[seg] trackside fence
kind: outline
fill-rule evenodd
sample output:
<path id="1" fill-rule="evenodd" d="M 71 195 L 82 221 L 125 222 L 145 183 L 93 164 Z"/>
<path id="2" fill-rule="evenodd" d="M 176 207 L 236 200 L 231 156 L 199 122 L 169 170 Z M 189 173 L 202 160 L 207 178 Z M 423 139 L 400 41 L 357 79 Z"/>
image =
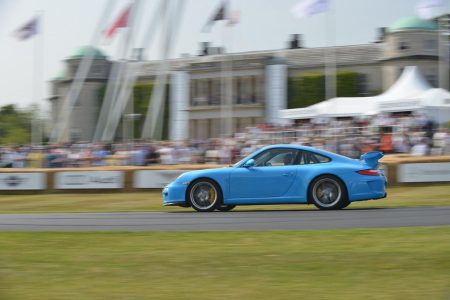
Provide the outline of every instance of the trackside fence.
<path id="1" fill-rule="evenodd" d="M 181 174 L 187 171 L 202 169 L 224 167 L 221 165 L 160 165 L 162 166 L 141 167 L 121 166 L 48 169 L 0 169 L 0 194 L 55 193 L 97 193 L 120 192 L 136 192 L 162 188 Z M 414 157 L 402 155 L 388 155 L 381 160 L 382 168 L 388 179 L 389 185 L 399 185 L 431 183 L 438 182 L 450 184 L 450 156 L 430 157 Z"/>

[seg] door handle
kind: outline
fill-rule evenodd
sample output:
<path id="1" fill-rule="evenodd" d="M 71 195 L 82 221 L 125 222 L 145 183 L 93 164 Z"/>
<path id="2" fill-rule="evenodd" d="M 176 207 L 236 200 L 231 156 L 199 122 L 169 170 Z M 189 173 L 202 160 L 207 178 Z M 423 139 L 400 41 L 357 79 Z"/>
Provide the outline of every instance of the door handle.
<path id="1" fill-rule="evenodd" d="M 293 173 L 291 172 L 287 173 L 283 173 L 282 176 L 284 176 L 288 177 L 293 175 Z"/>

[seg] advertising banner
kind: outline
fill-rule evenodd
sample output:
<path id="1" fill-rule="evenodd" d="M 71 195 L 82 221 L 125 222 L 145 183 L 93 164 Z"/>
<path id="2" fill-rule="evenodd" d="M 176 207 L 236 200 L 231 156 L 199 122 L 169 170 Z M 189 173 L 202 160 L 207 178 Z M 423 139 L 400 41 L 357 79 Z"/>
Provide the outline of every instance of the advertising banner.
<path id="1" fill-rule="evenodd" d="M 42 190 L 46 188 L 46 173 L 0 173 L 0 190 Z"/>
<path id="2" fill-rule="evenodd" d="M 188 170 L 142 170 L 134 172 L 134 188 L 162 188 L 169 183 L 174 180 L 180 175 Z"/>
<path id="3" fill-rule="evenodd" d="M 55 173 L 54 181 L 54 185 L 55 189 L 118 189 L 124 187 L 124 173 L 121 171 L 75 171 L 71 172 L 59 172 Z"/>
<path id="4" fill-rule="evenodd" d="M 398 166 L 398 182 L 404 183 L 413 182 L 450 182 L 450 162 L 442 162 L 440 163 L 419 163 L 403 164 Z"/>

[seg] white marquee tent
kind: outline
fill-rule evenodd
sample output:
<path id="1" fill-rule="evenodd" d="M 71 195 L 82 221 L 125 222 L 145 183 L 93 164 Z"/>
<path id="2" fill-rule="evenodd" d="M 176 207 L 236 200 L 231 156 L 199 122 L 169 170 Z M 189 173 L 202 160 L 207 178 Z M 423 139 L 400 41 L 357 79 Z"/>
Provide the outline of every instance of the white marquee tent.
<path id="1" fill-rule="evenodd" d="M 413 66 L 407 66 L 404 70 L 398 80 L 385 92 L 377 96 L 367 97 L 340 97 L 334 98 L 303 108 L 280 110 L 281 118 L 292 119 L 306 119 L 328 117 L 348 117 L 370 115 L 386 112 L 395 112 L 412 111 L 425 113 L 433 120 L 439 122 L 446 122 L 450 121 L 450 92 L 439 88 L 432 88 L 422 75 L 417 67 Z"/>

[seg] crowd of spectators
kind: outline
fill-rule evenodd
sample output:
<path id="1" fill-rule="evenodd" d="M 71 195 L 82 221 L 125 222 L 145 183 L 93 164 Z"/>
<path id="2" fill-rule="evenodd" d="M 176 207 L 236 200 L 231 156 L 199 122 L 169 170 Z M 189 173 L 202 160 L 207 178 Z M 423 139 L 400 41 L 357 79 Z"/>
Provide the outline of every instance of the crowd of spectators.
<path id="1" fill-rule="evenodd" d="M 2 167 L 26 168 L 49 168 L 99 166 L 130 165 L 140 166 L 160 164 L 231 164 L 246 156 L 261 147 L 277 143 L 291 143 L 311 146 L 342 154 L 356 159 L 363 153 L 376 150 L 384 152 L 385 154 L 400 153 L 417 156 L 450 154 L 450 135 L 447 128 L 439 127 L 424 116 L 409 114 L 398 115 L 380 115 L 370 118 L 317 119 L 298 123 L 289 126 L 277 127 L 265 125 L 247 128 L 243 132 L 237 133 L 232 137 L 199 141 L 194 140 L 174 142 L 163 141 L 155 142 L 135 141 L 128 143 L 106 144 L 79 143 L 63 145 L 29 146 L 0 146 L 0 159 Z"/>

